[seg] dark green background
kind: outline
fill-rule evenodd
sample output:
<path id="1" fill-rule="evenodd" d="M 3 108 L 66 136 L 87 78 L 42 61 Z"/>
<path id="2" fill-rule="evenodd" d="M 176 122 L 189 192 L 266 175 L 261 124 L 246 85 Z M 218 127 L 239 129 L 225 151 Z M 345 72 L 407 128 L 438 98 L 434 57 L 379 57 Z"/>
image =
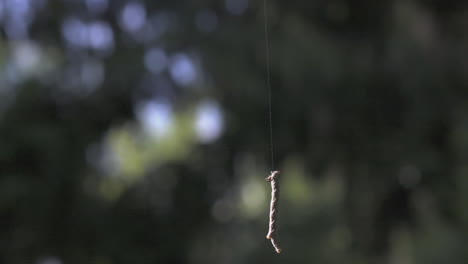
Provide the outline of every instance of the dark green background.
<path id="1" fill-rule="evenodd" d="M 395 264 L 468 263 L 468 32 L 468 7 L 463 0 L 360 0 L 268 1 L 268 14 L 275 168 L 282 171 L 279 234 L 284 252 L 277 256 L 266 236 L 270 185 L 264 181 L 270 170 L 268 104 L 263 7 L 261 0 L 124 1 L 86 0 L 0 0 L 0 262 L 49 264 L 90 263 L 100 264 L 123 263 L 382 263 Z M 221 135 L 205 141 L 196 131 L 202 109 L 208 110 L 207 122 L 222 125 Z M 149 121 L 170 126 L 150 130 L 141 109 L 153 105 Z M 177 62 L 186 76 L 197 77 L 183 84 L 177 76 Z M 157 50 L 162 57 L 147 57 L 149 50 Z M 124 13 L 128 11 L 130 28 L 121 20 Z M 145 67 L 145 55 L 154 68 Z"/>

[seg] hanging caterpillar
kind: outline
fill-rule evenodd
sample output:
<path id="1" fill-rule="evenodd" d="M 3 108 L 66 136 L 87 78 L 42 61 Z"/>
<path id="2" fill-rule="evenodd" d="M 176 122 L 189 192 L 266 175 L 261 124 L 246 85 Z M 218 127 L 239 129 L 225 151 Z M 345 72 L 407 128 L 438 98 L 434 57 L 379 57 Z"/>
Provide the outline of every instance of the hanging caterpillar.
<path id="1" fill-rule="evenodd" d="M 278 212 L 279 192 L 279 171 L 272 171 L 271 173 L 265 180 L 271 183 L 271 188 L 272 188 L 270 208 L 269 221 L 269 228 L 268 233 L 266 236 L 267 239 L 271 240 L 273 246 L 278 254 L 282 251 L 279 245 L 279 241 L 277 235 L 277 216 Z"/>

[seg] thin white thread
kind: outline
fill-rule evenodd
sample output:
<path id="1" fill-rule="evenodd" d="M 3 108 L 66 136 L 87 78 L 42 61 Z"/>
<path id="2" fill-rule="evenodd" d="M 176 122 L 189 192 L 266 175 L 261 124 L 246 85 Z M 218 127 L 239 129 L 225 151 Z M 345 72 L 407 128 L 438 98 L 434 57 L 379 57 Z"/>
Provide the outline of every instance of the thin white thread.
<path id="1" fill-rule="evenodd" d="M 264 0 L 264 24 L 265 38 L 266 56 L 266 60 L 267 82 L 268 95 L 269 111 L 269 121 L 270 137 L 270 141 L 271 163 L 271 171 L 273 171 L 275 167 L 274 164 L 274 154 L 273 135 L 272 114 L 272 96 L 270 80 L 270 72 L 269 51 L 269 47 L 268 42 L 269 44 L 268 35 L 268 30 L 267 9 L 267 2 L 268 1 Z"/>

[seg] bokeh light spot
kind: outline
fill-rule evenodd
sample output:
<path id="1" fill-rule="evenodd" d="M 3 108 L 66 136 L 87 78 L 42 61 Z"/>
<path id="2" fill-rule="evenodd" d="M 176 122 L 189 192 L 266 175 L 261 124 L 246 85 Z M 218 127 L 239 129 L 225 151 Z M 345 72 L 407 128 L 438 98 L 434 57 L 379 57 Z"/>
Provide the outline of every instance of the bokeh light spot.
<path id="1" fill-rule="evenodd" d="M 173 57 L 170 67 L 170 73 L 172 78 L 176 83 L 180 85 L 185 86 L 192 84 L 195 80 L 197 76 L 196 69 L 194 63 L 190 57 L 184 54 L 178 54 Z"/>
<path id="2" fill-rule="evenodd" d="M 83 47 L 87 46 L 88 42 L 88 32 L 87 27 L 81 20 L 74 18 L 66 18 L 62 25 L 62 34 L 66 41 L 71 44 L 76 46 Z"/>
<path id="3" fill-rule="evenodd" d="M 0 20 L 4 20 L 3 19 L 5 15 L 5 3 L 2 1 L 0 1 Z"/>
<path id="4" fill-rule="evenodd" d="M 166 54 L 165 51 L 159 48 L 152 48 L 145 53 L 144 58 L 144 63 L 146 68 L 151 72 L 155 74 L 159 74 L 160 73 L 167 67 L 167 63 L 168 59 Z"/>
<path id="5" fill-rule="evenodd" d="M 171 17 L 169 13 L 167 12 L 162 11 L 155 14 L 151 17 L 149 25 L 150 23 L 150 30 L 149 30 L 154 38 L 158 38 L 168 31 L 171 21 Z"/>
<path id="6" fill-rule="evenodd" d="M 36 43 L 27 41 L 23 41 L 15 45 L 13 49 L 13 60 L 17 70 L 23 73 L 29 73 L 34 70 L 34 68 L 38 66 L 40 62 L 41 55 L 41 51 L 39 47 Z"/>
<path id="7" fill-rule="evenodd" d="M 262 184 L 257 180 L 252 178 L 242 185 L 241 190 L 241 199 L 243 211 L 244 215 L 249 218 L 254 218 L 263 213 L 262 208 L 266 204 L 265 201 L 267 196 Z"/>
<path id="8" fill-rule="evenodd" d="M 86 87 L 88 91 L 92 91 L 94 90 L 101 85 L 104 80 L 105 76 L 104 68 L 103 64 L 99 61 L 97 60 L 92 59 L 85 61 L 81 67 L 81 80 L 82 84 Z"/>
<path id="9" fill-rule="evenodd" d="M 104 12 L 107 10 L 108 6 L 109 5 L 108 0 L 86 0 L 85 3 L 88 9 L 91 13 L 99 14 Z"/>
<path id="10" fill-rule="evenodd" d="M 152 136 L 158 138 L 165 136 L 168 132 L 171 126 L 172 120 L 172 115 L 173 115 L 171 106 L 168 102 L 160 101 L 154 101 L 144 102 L 137 104 L 136 109 L 137 118 L 145 131 Z"/>
<path id="11" fill-rule="evenodd" d="M 207 101 L 200 104 L 197 111 L 196 122 L 196 132 L 198 137 L 200 141 L 204 143 L 208 143 L 213 141 L 217 139 L 221 134 L 223 129 L 223 118 L 221 110 L 218 104 L 212 101 Z"/>
<path id="12" fill-rule="evenodd" d="M 114 45 L 114 40 L 113 33 L 112 29 L 108 23 L 101 21 L 97 21 L 92 23 L 89 25 L 89 43 L 91 47 L 97 50 L 103 50 L 103 51 L 112 49 Z"/>
<path id="13" fill-rule="evenodd" d="M 4 0 L 4 13 L 5 22 L 4 28 L 7 35 L 10 39 L 23 39 L 27 37 L 29 25 L 33 18 L 33 14 L 31 6 L 31 0 Z"/>
<path id="14" fill-rule="evenodd" d="M 123 29 L 129 32 L 135 32 L 141 29 L 144 25 L 146 21 L 146 10 L 142 3 L 132 2 L 130 3 L 126 4 L 121 13 L 120 20 L 120 24 Z"/>
<path id="15" fill-rule="evenodd" d="M 249 4 L 248 0 L 225 0 L 225 6 L 228 12 L 232 14 L 233 15 L 242 15 L 248 8 Z"/>

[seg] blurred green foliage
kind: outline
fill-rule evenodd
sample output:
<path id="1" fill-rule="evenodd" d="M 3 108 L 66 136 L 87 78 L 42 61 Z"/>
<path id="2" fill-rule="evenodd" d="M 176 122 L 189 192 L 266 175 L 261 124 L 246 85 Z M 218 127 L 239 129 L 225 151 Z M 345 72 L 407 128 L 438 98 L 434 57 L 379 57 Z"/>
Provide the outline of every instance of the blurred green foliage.
<path id="1" fill-rule="evenodd" d="M 383 263 L 394 264 L 467 263 L 468 197 L 468 142 L 467 3 L 457 0 L 398 0 L 376 1 L 366 0 L 268 1 L 274 144 L 277 168 L 282 171 L 279 234 L 284 252 L 277 256 L 266 239 L 270 185 L 263 180 L 269 174 L 269 135 L 263 0 L 151 1 L 127 0 L 0 0 L 0 80 L 0 263 L 72 264 L 76 263 Z"/>

